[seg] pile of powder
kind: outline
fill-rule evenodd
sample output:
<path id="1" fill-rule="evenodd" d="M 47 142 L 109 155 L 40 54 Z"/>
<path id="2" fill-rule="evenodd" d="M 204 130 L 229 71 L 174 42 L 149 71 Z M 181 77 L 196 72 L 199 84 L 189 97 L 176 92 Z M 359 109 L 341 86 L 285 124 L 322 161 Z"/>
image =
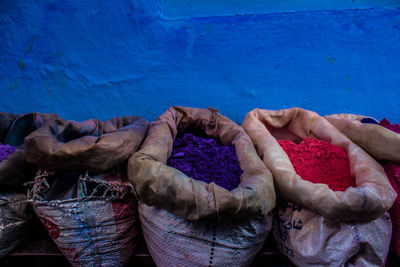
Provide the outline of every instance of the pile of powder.
<path id="1" fill-rule="evenodd" d="M 17 148 L 18 147 L 14 147 L 6 144 L 4 145 L 0 143 L 0 162 L 2 162 L 7 156 L 8 155 L 14 152 Z"/>
<path id="2" fill-rule="evenodd" d="M 363 123 L 370 124 L 378 124 L 378 123 L 375 119 L 371 118 L 370 118 L 366 117 L 368 118 L 364 118 L 360 121 Z"/>
<path id="3" fill-rule="evenodd" d="M 391 124 L 390 121 L 385 118 L 383 119 L 379 122 L 379 125 L 384 127 L 388 129 L 394 131 L 392 132 L 400 133 L 400 124 Z"/>
<path id="4" fill-rule="evenodd" d="M 299 145 L 287 140 L 278 140 L 278 142 L 283 149 L 287 154 L 297 174 L 303 179 L 315 183 L 321 183 L 326 184 L 334 191 L 344 191 L 349 187 L 355 187 L 355 181 L 350 172 L 350 162 L 346 150 L 343 148 L 324 141 L 318 140 L 311 138 L 305 138 Z"/>
<path id="5" fill-rule="evenodd" d="M 207 183 L 213 182 L 229 191 L 239 186 L 240 181 L 240 176 L 243 172 L 240 168 L 238 160 L 236 156 L 234 145 L 223 146 L 218 144 L 216 140 L 197 137 L 190 133 L 185 133 L 182 138 L 177 137 L 174 141 L 172 155 L 168 160 L 167 164 L 181 171 L 190 177 L 194 179 L 203 181 Z"/>

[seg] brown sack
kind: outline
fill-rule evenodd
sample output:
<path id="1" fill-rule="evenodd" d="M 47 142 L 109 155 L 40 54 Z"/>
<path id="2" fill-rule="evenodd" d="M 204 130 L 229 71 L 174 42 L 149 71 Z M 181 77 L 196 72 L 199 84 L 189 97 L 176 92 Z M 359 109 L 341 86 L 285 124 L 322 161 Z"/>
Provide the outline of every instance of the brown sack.
<path id="1" fill-rule="evenodd" d="M 5 186 L 22 186 L 23 182 L 33 178 L 35 174 L 35 167 L 27 162 L 24 153 L 24 141 L 25 137 L 35 130 L 43 126 L 47 121 L 61 119 L 58 115 L 54 114 L 28 113 L 20 115 L 11 114 L 11 113 L 0 112 L 0 143 L 18 147 L 16 151 L 9 155 L 7 157 L 4 161 L 0 162 L 0 185 Z"/>
<path id="2" fill-rule="evenodd" d="M 400 135 L 377 124 L 364 124 L 357 119 L 363 118 L 363 116 L 350 114 L 335 114 L 324 117 L 339 130 L 354 142 L 360 146 L 371 155 L 378 160 L 388 160 L 398 162 L 400 162 Z"/>
<path id="3" fill-rule="evenodd" d="M 48 169 L 57 169 L 73 171 L 83 171 L 102 172 L 112 168 L 124 161 L 134 152 L 138 149 L 147 132 L 148 127 L 148 123 L 144 118 L 133 116 L 127 116 L 123 117 L 116 117 L 103 122 L 93 119 L 81 122 L 63 120 L 51 121 L 41 128 L 29 135 L 25 140 L 25 153 L 28 161 Z"/>
<path id="4" fill-rule="evenodd" d="M 256 146 L 258 153 L 274 176 L 277 195 L 288 201 L 302 206 L 334 221 L 371 221 L 383 215 L 392 205 L 396 197 L 396 193 L 391 186 L 381 166 L 370 156 L 351 141 L 326 120 L 316 113 L 299 108 L 292 108 L 276 111 L 255 109 L 247 114 L 242 124 Z M 275 139 L 288 139 L 294 141 L 300 141 L 308 137 L 317 138 L 345 148 L 349 156 L 351 173 L 355 178 L 357 187 L 350 187 L 344 192 L 330 190 L 326 184 L 315 184 L 302 179 L 296 173 L 287 155 Z"/>
<path id="5" fill-rule="evenodd" d="M 171 107 L 155 121 L 151 124 L 148 135 L 139 151 L 132 155 L 128 163 L 128 177 L 133 184 L 141 200 L 147 205 L 160 207 L 188 220 L 195 220 L 205 217 L 231 218 L 240 216 L 265 215 L 275 206 L 275 195 L 271 173 L 264 165 L 258 156 L 250 139 L 243 129 L 238 125 L 213 109 L 204 109 L 180 107 Z M 174 140 L 178 132 L 182 132 L 195 129 L 215 139 L 225 145 L 234 144 L 240 166 L 243 171 L 240 184 L 236 189 L 229 191 L 213 183 L 208 184 L 202 181 L 193 180 L 178 170 L 166 165 L 167 160 L 171 155 Z"/>

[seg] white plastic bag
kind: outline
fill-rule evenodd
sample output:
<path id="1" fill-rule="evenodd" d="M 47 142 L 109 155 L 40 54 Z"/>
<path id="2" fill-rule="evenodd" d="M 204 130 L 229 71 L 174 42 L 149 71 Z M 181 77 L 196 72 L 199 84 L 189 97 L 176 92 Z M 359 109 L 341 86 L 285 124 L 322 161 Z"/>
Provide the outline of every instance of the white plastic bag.
<path id="1" fill-rule="evenodd" d="M 282 201 L 274 211 L 272 232 L 277 246 L 281 253 L 287 256 L 292 262 L 298 266 L 383 266 L 389 249 L 389 245 L 392 231 L 391 222 L 388 213 L 371 222 L 363 223 L 353 223 L 343 222 L 337 223 L 330 220 L 298 205 Z"/>
<path id="2" fill-rule="evenodd" d="M 188 221 L 163 209 L 141 203 L 139 205 L 139 214 L 142 226 L 143 233 L 149 250 L 158 267 L 185 266 L 249 266 L 257 252 L 261 249 L 266 238 L 271 228 L 272 216 L 260 217 L 252 219 L 243 218 L 230 221 L 225 221 L 219 222 L 212 219 L 202 219 L 194 221 Z"/>

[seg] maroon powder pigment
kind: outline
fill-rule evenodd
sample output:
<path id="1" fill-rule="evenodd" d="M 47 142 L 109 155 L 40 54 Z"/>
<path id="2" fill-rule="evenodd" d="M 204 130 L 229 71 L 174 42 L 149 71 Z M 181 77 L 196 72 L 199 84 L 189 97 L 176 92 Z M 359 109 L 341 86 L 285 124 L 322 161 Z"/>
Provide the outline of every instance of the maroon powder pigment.
<path id="1" fill-rule="evenodd" d="M 383 119 L 379 122 L 379 125 L 384 127 L 390 130 L 399 134 L 400 134 L 400 124 L 395 124 L 397 123 L 391 124 L 390 121 L 385 118 Z"/>
<path id="2" fill-rule="evenodd" d="M 203 181 L 207 183 L 213 182 L 218 185 L 230 191 L 235 188 L 240 184 L 240 176 L 243 172 L 240 168 L 238 160 L 236 156 L 235 149 L 233 145 L 224 146 L 217 143 L 216 140 L 197 137 L 190 133 L 185 133 L 182 138 L 178 137 L 174 140 L 172 155 L 168 160 L 167 164 L 181 171 L 193 179 Z"/>
<path id="3" fill-rule="evenodd" d="M 334 191 L 344 191 L 349 187 L 356 187 L 355 180 L 351 175 L 349 158 L 345 149 L 327 142 L 310 138 L 305 138 L 299 145 L 287 140 L 278 140 L 278 142 L 287 154 L 297 174 L 303 179 L 315 183 L 320 183 L 327 184 L 330 189 Z"/>
<path id="4" fill-rule="evenodd" d="M 4 145 L 0 143 L 0 162 L 2 162 L 7 156 L 8 155 L 14 153 L 17 148 L 18 147 L 14 147 L 6 144 Z"/>

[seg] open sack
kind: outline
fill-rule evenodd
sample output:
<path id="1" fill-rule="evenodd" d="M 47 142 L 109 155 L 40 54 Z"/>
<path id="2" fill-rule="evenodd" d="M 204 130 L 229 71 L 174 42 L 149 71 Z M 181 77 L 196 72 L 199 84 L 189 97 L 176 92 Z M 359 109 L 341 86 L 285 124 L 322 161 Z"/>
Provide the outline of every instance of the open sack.
<path id="1" fill-rule="evenodd" d="M 33 131 L 41 127 L 46 121 L 59 118 L 56 114 L 50 114 L 30 113 L 19 115 L 4 112 L 0 112 L 0 141 L 3 150 L 4 145 L 10 146 L 7 152 L 9 154 L 0 159 L 0 250 L 0 258 L 6 255 L 25 239 L 28 234 L 29 228 L 29 219 L 31 218 L 32 212 L 30 205 L 26 201 L 26 195 L 24 191 L 23 182 L 34 178 L 35 171 L 35 166 L 27 162 L 24 153 L 24 138 Z"/>
<path id="2" fill-rule="evenodd" d="M 138 239 L 138 218 L 137 203 L 132 186 L 126 177 L 126 159 L 138 149 L 147 132 L 148 122 L 140 117 L 127 116 L 121 118 L 117 117 L 104 122 L 89 120 L 84 122 L 62 121 L 48 123 L 42 128 L 28 136 L 25 140 L 27 158 L 30 162 L 37 163 L 41 168 L 38 172 L 28 191 L 28 198 L 41 222 L 43 223 L 52 239 L 73 266 L 124 266 L 131 256 Z"/>
<path id="3" fill-rule="evenodd" d="M 377 124 L 366 124 L 362 123 L 365 117 L 360 115 L 348 114 L 335 114 L 333 115 L 325 116 L 326 119 L 349 138 L 355 142 L 377 160 L 381 160 L 381 164 L 383 165 L 390 182 L 398 195 L 392 207 L 389 211 L 390 212 L 393 230 L 391 245 L 391 250 L 400 256 L 400 173 L 400 134 L 396 133 Z"/>
<path id="4" fill-rule="evenodd" d="M 274 212 L 273 227 L 272 231 L 278 247 L 295 264 L 301 266 L 319 266 L 323 265 L 332 266 L 354 265 L 361 266 L 382 265 L 386 257 L 390 240 L 391 230 L 390 218 L 385 213 L 392 205 L 396 195 L 387 178 L 382 167 L 372 158 L 327 121 L 316 113 L 298 108 L 292 108 L 276 111 L 255 109 L 248 113 L 243 121 L 242 126 L 250 136 L 258 152 L 264 163 L 271 171 L 273 175 L 278 199 L 282 201 Z M 278 143 L 277 139 L 289 140 L 298 143 L 308 137 L 310 137 L 329 142 L 345 149 L 350 160 L 350 171 L 356 182 L 356 187 L 350 187 L 343 191 L 333 191 L 325 184 L 315 184 L 305 180 L 297 175 L 287 155 Z"/>
<path id="5" fill-rule="evenodd" d="M 139 212 L 143 233 L 151 255 L 158 266 L 229 266 L 248 266 L 263 244 L 271 226 L 271 218 L 269 213 L 275 205 L 275 195 L 271 173 L 260 160 L 250 139 L 241 127 L 213 109 L 204 109 L 180 107 L 171 107 L 154 122 L 150 126 L 148 134 L 140 150 L 131 156 L 128 163 L 128 177 L 133 184 L 139 197 Z M 241 183 L 238 187 L 230 191 L 215 184 L 192 179 L 180 171 L 165 164 L 171 155 L 174 140 L 178 134 L 188 131 L 195 131 L 212 138 L 225 145 L 232 143 L 235 147 L 236 154 L 243 173 L 240 178 Z"/>

